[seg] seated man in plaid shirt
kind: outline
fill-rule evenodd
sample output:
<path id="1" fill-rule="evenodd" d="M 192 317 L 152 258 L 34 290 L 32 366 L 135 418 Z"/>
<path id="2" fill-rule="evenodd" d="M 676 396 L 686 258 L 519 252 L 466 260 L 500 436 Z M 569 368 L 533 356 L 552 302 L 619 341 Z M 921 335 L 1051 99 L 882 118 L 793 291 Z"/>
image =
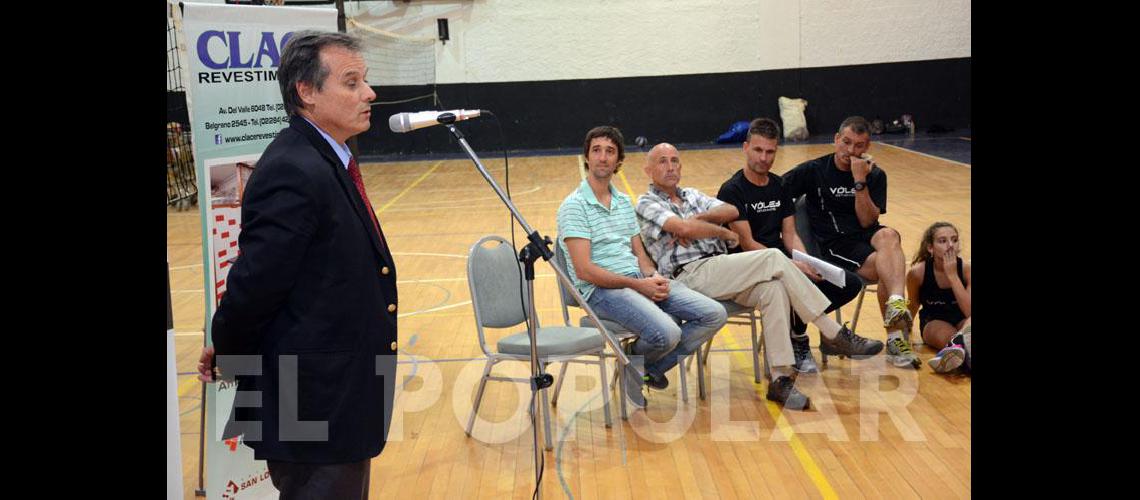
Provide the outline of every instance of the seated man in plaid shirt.
<path id="1" fill-rule="evenodd" d="M 662 142 L 648 152 L 645 172 L 652 181 L 647 192 L 640 197 L 636 209 L 642 237 L 648 253 L 656 262 L 658 272 L 696 291 L 718 300 L 730 300 L 759 310 L 766 340 L 765 351 L 773 376 L 765 397 L 792 409 L 803 410 L 810 406 L 810 399 L 794 387 L 794 357 L 789 334 L 789 305 L 805 321 L 815 324 L 821 331 L 821 349 L 827 353 L 863 358 L 876 354 L 884 348 L 882 342 L 860 337 L 824 314 L 830 302 L 792 262 L 776 248 L 726 254 L 727 246 L 736 246 L 739 236 L 721 225 L 737 219 L 739 214 L 735 207 L 690 188 L 679 188 L 681 164 L 677 148 Z"/>

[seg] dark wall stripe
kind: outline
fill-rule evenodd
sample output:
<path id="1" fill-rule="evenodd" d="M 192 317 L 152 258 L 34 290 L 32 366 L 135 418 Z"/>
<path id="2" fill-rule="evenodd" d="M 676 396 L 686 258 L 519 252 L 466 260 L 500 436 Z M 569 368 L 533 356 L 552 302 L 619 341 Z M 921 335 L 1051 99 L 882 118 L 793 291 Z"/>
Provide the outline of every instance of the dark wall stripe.
<path id="1" fill-rule="evenodd" d="M 637 135 L 646 136 L 650 143 L 665 141 L 680 143 L 712 142 L 734 122 L 765 115 L 779 120 L 778 96 L 807 98 L 806 118 L 811 135 L 832 134 L 844 117 L 855 114 L 890 121 L 905 113 L 913 115 L 919 131 L 936 124 L 949 128 L 968 128 L 971 124 L 971 58 L 938 60 L 735 73 L 601 79 L 438 85 L 437 92 L 443 109 L 490 109 L 500 118 L 511 149 L 579 148 L 586 131 L 594 125 L 609 124 L 621 127 L 629 145 Z M 378 156 L 460 152 L 451 135 L 441 126 L 396 135 L 388 129 L 387 119 L 393 113 L 432 109 L 430 100 L 396 105 L 375 106 L 372 129 L 358 138 L 362 156 Z M 459 125 L 477 151 L 493 151 L 500 148 L 498 130 L 490 119 L 479 118 Z M 379 101 L 393 101 L 431 92 L 431 87 L 377 87 Z"/>
<path id="2" fill-rule="evenodd" d="M 905 113 L 913 115 L 919 131 L 935 125 L 950 128 L 971 128 L 971 58 L 750 72 L 597 79 L 437 85 L 441 109 L 491 109 L 500 119 L 510 150 L 568 148 L 579 149 L 586 130 L 598 124 L 620 126 L 629 145 L 638 136 L 645 136 L 651 144 L 662 141 L 690 144 L 713 141 L 734 122 L 764 115 L 779 120 L 778 96 L 807 98 L 806 119 L 812 136 L 830 135 L 845 117 L 854 114 L 890 121 Z M 393 113 L 433 109 L 431 99 L 373 107 L 372 129 L 357 138 L 361 157 L 390 159 L 402 155 L 439 154 L 463 156 L 453 137 L 441 126 L 400 134 L 389 131 L 387 120 Z M 492 119 L 482 117 L 458 125 L 479 153 L 500 151 L 499 130 Z M 376 87 L 378 101 L 396 101 L 432 93 L 431 86 Z M 184 118 L 184 106 L 181 113 L 168 104 L 168 119 Z M 168 103 L 186 102 L 180 93 L 168 93 Z"/>

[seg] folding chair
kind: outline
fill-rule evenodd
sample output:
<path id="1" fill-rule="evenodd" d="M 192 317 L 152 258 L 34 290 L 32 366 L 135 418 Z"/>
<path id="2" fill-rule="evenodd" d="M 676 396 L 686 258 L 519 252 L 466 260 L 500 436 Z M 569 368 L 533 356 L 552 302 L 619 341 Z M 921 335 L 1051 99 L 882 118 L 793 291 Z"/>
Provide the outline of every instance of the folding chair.
<path id="1" fill-rule="evenodd" d="M 522 268 L 515 251 L 508 241 L 498 236 L 485 236 L 470 248 L 467 266 L 468 281 L 475 317 L 479 344 L 487 359 L 465 433 L 470 436 L 487 381 L 509 381 L 530 385 L 530 378 L 512 378 L 491 375 L 492 366 L 503 361 L 520 361 L 529 363 L 531 357 L 529 336 L 526 330 L 499 339 L 494 350 L 488 346 L 484 328 L 510 328 L 526 322 L 526 311 L 532 298 L 523 293 Z M 538 363 L 545 369 L 550 363 L 559 362 L 565 363 L 574 362 L 599 365 L 602 395 L 608 394 L 603 338 L 597 328 L 566 326 L 541 327 L 535 317 Z M 545 431 L 545 449 L 553 449 L 547 389 L 542 389 L 542 407 Z M 605 426 L 611 428 L 612 422 L 608 396 L 604 400 Z M 596 356 L 598 360 L 582 360 L 581 356 Z"/>

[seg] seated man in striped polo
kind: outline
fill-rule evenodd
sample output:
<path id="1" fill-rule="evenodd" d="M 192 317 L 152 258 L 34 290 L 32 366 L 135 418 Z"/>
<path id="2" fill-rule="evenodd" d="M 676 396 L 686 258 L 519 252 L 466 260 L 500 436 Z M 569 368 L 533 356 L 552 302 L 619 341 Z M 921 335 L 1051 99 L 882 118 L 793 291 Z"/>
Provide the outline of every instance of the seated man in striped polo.
<path id="1" fill-rule="evenodd" d="M 692 188 L 680 188 L 681 162 L 677 148 L 661 142 L 647 154 L 645 172 L 652 180 L 648 192 L 640 197 L 636 210 L 647 252 L 657 262 L 657 271 L 696 291 L 718 300 L 730 300 L 759 310 L 765 334 L 765 353 L 773 375 L 765 396 L 789 409 L 804 410 L 810 407 L 810 398 L 795 389 L 794 356 L 790 338 L 789 309 L 793 309 L 801 318 L 816 325 L 821 331 L 821 348 L 824 352 L 862 358 L 876 354 L 884 348 L 881 342 L 860 337 L 824 314 L 831 301 L 778 249 L 766 249 L 727 254 L 727 246 L 737 246 L 738 234 L 720 225 L 736 220 L 739 214 L 737 208 Z"/>
<path id="2" fill-rule="evenodd" d="M 623 373 L 626 396 L 636 408 L 645 408 L 644 384 L 662 390 L 669 383 L 664 373 L 677 364 L 680 358 L 694 352 L 725 324 L 727 317 L 725 308 L 715 301 L 657 273 L 643 246 L 630 198 L 612 187 L 610 182 L 624 159 L 623 137 L 617 127 L 599 126 L 588 131 L 584 143 L 586 178 L 563 202 L 558 211 L 558 243 L 568 257 L 567 270 L 576 288 L 599 316 L 617 323 L 640 335 L 627 352 L 632 362 Z M 683 322 L 679 327 L 674 317 Z"/>

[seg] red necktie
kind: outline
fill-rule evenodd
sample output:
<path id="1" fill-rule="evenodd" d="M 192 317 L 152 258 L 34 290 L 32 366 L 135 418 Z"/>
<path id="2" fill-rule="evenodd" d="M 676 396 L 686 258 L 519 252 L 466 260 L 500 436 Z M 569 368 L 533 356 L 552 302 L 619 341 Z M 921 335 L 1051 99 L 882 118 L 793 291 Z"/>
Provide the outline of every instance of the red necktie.
<path id="1" fill-rule="evenodd" d="M 348 167 L 348 172 L 354 184 L 365 204 L 378 235 L 382 247 L 386 246 L 374 212 L 364 187 L 360 170 L 354 157 L 351 157 Z"/>

